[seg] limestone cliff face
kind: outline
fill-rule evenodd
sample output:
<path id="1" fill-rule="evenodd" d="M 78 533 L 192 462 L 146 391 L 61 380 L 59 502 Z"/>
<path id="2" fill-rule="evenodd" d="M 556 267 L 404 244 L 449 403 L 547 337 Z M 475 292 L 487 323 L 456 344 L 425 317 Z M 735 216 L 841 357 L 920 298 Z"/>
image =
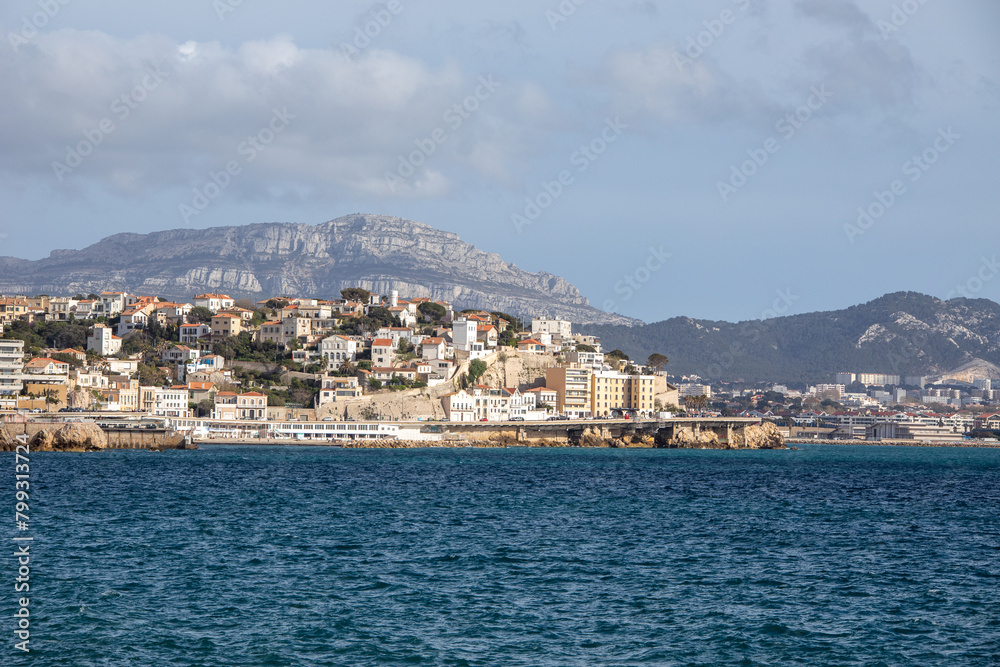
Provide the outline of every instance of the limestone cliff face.
<path id="1" fill-rule="evenodd" d="M 637 321 L 594 309 L 572 284 L 556 275 L 524 271 L 493 253 L 483 252 L 455 235 L 412 221 L 394 217 L 358 214 L 317 225 L 271 223 L 200 230 L 176 230 L 146 234 L 116 234 L 80 251 L 55 250 L 48 258 L 34 262 L 0 257 L 0 292 L 60 294 L 118 289 L 185 300 L 203 291 L 225 292 L 235 297 L 259 298 L 287 294 L 325 298 L 337 297 L 343 287 L 360 286 L 383 295 L 396 288 L 402 296 L 445 299 L 462 308 L 480 308 L 517 314 L 559 317 L 582 323 L 633 324 Z"/>

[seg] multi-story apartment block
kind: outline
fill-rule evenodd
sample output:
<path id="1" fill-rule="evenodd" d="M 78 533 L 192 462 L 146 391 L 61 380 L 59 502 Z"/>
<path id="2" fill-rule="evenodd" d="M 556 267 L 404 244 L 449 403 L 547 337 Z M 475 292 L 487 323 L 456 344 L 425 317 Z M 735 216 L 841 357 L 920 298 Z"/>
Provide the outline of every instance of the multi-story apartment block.
<path id="1" fill-rule="evenodd" d="M 188 391 L 186 385 L 179 385 L 166 388 L 156 388 L 154 395 L 154 405 L 153 414 L 159 416 L 178 418 L 182 418 L 188 416 L 189 412 L 188 401 Z"/>
<path id="2" fill-rule="evenodd" d="M 591 409 L 593 416 L 609 417 L 615 410 L 638 411 L 645 414 L 655 409 L 655 375 L 631 375 L 615 371 L 595 371 L 592 376 Z"/>
<path id="3" fill-rule="evenodd" d="M 478 342 L 478 321 L 465 318 L 459 318 L 454 321 L 452 325 L 452 333 L 454 349 L 469 352 L 473 351 L 473 346 Z"/>
<path id="4" fill-rule="evenodd" d="M 533 338 L 543 334 L 558 335 L 564 340 L 570 339 L 572 335 L 572 327 L 571 322 L 562 320 L 533 318 L 531 326 L 531 331 Z"/>
<path id="5" fill-rule="evenodd" d="M 591 392 L 593 369 L 575 364 L 563 364 L 546 370 L 546 386 L 557 393 L 557 411 L 573 418 L 589 418 L 592 414 Z"/>
<path id="6" fill-rule="evenodd" d="M 866 385 L 900 385 L 900 375 L 869 373 L 862 373 L 857 375 L 856 381 Z"/>
<path id="7" fill-rule="evenodd" d="M 17 396 L 23 389 L 22 375 L 23 369 L 23 341 L 2 339 L 0 343 L 0 407 L 9 408 L 16 408 Z"/>
<path id="8" fill-rule="evenodd" d="M 581 365 L 593 367 L 596 371 L 604 365 L 604 354 L 597 352 L 583 352 L 575 350 L 571 350 L 566 353 L 566 361 L 572 363 L 577 363 Z"/>
<path id="9" fill-rule="evenodd" d="M 688 383 L 679 385 L 679 397 L 696 396 L 705 396 L 710 399 L 712 395 L 712 390 L 710 385 L 694 383 Z"/>

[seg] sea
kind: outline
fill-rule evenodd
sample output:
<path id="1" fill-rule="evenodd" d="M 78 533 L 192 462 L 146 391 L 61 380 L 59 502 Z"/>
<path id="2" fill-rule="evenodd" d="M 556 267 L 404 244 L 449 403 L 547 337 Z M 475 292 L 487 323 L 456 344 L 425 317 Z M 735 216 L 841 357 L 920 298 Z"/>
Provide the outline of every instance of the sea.
<path id="1" fill-rule="evenodd" d="M 15 526 L 15 454 L 3 453 L 8 539 L 0 561 L 0 665 L 133 666 L 452 665 L 456 666 L 707 665 L 1000 665 L 1000 451 L 987 449 L 804 445 L 799 450 L 761 451 L 568 449 L 447 449 L 361 450 L 307 447 L 206 446 L 196 451 L 110 451 L 89 454 L 31 453 L 24 529 Z M 21 572 L 17 550 L 29 544 L 28 573 Z M 14 592 L 21 574 L 31 591 Z M 27 619 L 28 644 L 16 634 Z"/>

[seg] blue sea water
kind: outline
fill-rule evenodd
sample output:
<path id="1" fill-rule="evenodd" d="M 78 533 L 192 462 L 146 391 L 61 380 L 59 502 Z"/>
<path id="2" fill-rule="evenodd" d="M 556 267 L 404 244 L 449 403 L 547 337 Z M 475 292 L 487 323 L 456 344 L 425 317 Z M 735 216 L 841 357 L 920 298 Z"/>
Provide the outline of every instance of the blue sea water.
<path id="1" fill-rule="evenodd" d="M 590 450 L 567 449 L 351 450 L 316 448 L 206 447 L 197 451 L 31 455 L 30 655 L 14 650 L 16 557 L 0 557 L 1 665 L 352 665 L 1000 665 L 1000 450 L 815 446 L 796 451 Z M 6 454 L 5 496 L 14 510 L 14 454 Z"/>

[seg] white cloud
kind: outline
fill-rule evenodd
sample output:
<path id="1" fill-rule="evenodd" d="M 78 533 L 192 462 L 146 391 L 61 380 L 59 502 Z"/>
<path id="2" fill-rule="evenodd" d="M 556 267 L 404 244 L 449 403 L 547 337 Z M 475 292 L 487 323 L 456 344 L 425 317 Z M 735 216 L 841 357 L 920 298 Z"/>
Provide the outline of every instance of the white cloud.
<path id="1" fill-rule="evenodd" d="M 249 41 L 231 49 L 214 42 L 175 42 L 157 35 L 120 40 L 102 33 L 65 30 L 40 35 L 16 53 L 0 54 L 0 86 L 5 92 L 0 107 L 4 130 L 0 137 L 0 169 L 17 178 L 51 179 L 51 184 L 68 189 L 87 181 L 113 192 L 140 193 L 171 187 L 196 187 L 231 160 L 239 161 L 243 172 L 231 188 L 249 197 L 266 187 L 387 196 L 384 173 L 397 167 L 398 157 L 439 127 L 450 131 L 449 143 L 430 157 L 409 183 L 391 192 L 395 196 L 433 196 L 449 191 L 450 173 L 470 167 L 489 173 L 503 173 L 507 157 L 490 131 L 483 134 L 481 149 L 476 125 L 502 127 L 512 146 L 520 145 L 516 120 L 525 109 L 542 116 L 551 105 L 541 90 L 507 82 L 454 132 L 443 119 L 444 113 L 476 90 L 479 75 L 466 73 L 453 63 L 431 66 L 419 59 L 372 47 L 352 60 L 335 49 L 303 49 L 285 35 L 262 41 Z M 248 138 L 266 130 L 274 109 L 285 110 L 295 118 L 251 162 L 241 150 Z M 96 144 L 59 182 L 52 163 L 67 164 L 68 151 L 82 144 Z M 488 165 L 482 165 L 482 154 L 491 155 Z"/>

